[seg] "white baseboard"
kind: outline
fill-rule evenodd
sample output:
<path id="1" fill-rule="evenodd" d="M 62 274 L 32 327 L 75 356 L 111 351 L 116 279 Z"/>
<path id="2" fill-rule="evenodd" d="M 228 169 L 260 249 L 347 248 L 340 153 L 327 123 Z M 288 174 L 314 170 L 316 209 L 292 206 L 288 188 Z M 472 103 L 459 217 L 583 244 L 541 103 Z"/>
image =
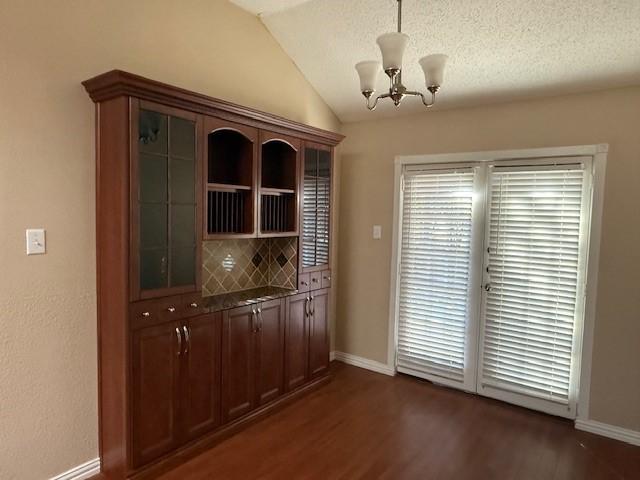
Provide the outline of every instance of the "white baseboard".
<path id="1" fill-rule="evenodd" d="M 390 367 L 386 364 L 343 352 L 337 351 L 332 351 L 330 354 L 330 359 L 342 362 L 347 364 L 366 369 L 379 373 L 391 376 L 394 376 L 396 372 L 394 368 Z"/>
<path id="2" fill-rule="evenodd" d="M 577 419 L 575 422 L 575 428 L 580 430 L 625 442 L 633 445 L 640 446 L 640 432 L 619 427 L 592 420 L 585 420 Z"/>
<path id="3" fill-rule="evenodd" d="M 100 471 L 100 459 L 96 458 L 85 463 L 81 465 L 75 467 L 63 473 L 51 478 L 50 480 L 84 480 L 89 478 L 99 473 Z"/>

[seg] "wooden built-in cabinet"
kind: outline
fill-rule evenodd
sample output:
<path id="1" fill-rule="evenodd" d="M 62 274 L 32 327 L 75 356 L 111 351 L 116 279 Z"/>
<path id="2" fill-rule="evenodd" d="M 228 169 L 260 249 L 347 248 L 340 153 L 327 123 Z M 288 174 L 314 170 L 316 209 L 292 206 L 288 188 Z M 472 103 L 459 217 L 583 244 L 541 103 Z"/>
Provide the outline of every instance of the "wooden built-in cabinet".
<path id="1" fill-rule="evenodd" d="M 302 194 L 300 222 L 300 272 L 309 272 L 327 269 L 329 265 L 330 251 L 330 226 L 331 204 L 332 174 L 332 150 L 330 146 L 305 141 L 301 184 Z"/>
<path id="2" fill-rule="evenodd" d="M 329 279 L 329 228 L 332 152 L 343 136 L 116 70 L 82 82 L 96 106 L 96 185 L 99 418 L 101 478 L 112 480 L 150 478 L 241 429 L 244 425 L 327 381 L 329 354 L 327 311 Z M 202 241 L 282 236 L 298 237 L 298 284 L 300 293 L 235 308 L 210 307 L 202 294 Z"/>
<path id="3" fill-rule="evenodd" d="M 225 421 L 231 421 L 280 396 L 283 392 L 284 338 L 284 300 L 277 299 L 249 306 L 239 307 L 224 312 L 223 331 L 223 373 L 222 380 L 223 402 L 223 416 Z"/>
<path id="4" fill-rule="evenodd" d="M 298 387 L 311 379 L 324 375 L 328 371 L 329 365 L 328 295 L 328 289 L 322 289 L 287 297 L 286 302 L 286 309 L 287 313 L 286 324 L 285 353 L 285 387 L 290 390 Z"/>
<path id="5" fill-rule="evenodd" d="M 132 445 L 134 466 L 140 466 L 165 454 L 178 446 L 215 428 L 220 424 L 220 342 L 221 314 L 217 313 L 197 316 L 178 322 L 170 322 L 134 330 L 132 334 L 132 390 L 133 412 Z"/>

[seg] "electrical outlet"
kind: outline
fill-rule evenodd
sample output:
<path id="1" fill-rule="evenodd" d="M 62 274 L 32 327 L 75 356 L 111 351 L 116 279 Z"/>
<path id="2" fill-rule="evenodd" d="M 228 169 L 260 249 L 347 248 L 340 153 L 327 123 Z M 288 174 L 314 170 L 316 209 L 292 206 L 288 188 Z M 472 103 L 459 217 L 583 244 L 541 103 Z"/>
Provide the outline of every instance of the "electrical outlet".
<path id="1" fill-rule="evenodd" d="M 382 235 L 382 229 L 381 225 L 374 225 L 373 228 L 373 239 L 377 239 L 375 240 L 381 239 Z"/>

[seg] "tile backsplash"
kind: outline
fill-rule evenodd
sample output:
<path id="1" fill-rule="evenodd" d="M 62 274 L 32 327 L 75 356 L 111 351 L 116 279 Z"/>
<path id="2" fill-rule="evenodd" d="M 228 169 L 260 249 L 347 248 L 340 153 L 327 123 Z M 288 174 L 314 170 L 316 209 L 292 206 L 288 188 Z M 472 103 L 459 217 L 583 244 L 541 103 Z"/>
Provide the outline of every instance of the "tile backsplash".
<path id="1" fill-rule="evenodd" d="M 202 267 L 203 295 L 208 296 L 267 286 L 274 286 L 294 289 L 297 285 L 296 273 L 297 269 L 297 237 L 283 237 L 281 238 L 222 240 L 207 241 L 203 242 L 203 263 Z"/>

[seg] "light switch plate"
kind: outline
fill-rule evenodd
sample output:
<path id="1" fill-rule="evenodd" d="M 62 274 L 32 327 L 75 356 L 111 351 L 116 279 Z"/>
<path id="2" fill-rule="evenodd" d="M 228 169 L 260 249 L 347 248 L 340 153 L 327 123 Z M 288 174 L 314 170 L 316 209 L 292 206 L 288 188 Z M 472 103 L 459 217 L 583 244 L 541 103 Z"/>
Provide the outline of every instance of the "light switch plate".
<path id="1" fill-rule="evenodd" d="M 382 233 L 382 229 L 381 225 L 374 225 L 373 228 L 373 239 L 381 239 Z"/>
<path id="2" fill-rule="evenodd" d="M 27 255 L 33 255 L 42 254 L 46 253 L 46 248 L 45 229 L 26 229 L 26 240 L 27 244 L 26 247 Z"/>

